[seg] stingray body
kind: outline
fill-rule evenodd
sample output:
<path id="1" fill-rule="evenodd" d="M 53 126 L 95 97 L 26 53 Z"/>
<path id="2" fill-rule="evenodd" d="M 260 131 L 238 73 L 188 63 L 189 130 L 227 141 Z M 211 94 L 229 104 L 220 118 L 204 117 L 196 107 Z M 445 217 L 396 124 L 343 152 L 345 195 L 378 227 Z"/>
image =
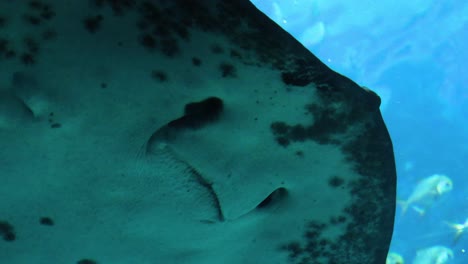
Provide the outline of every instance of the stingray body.
<path id="1" fill-rule="evenodd" d="M 235 264 L 266 263 L 347 263 L 384 263 L 392 234 L 395 199 L 395 169 L 391 141 L 379 111 L 380 97 L 329 69 L 300 44 L 247 1 L 1 1 L 0 6 L 0 166 L 1 170 L 0 199 L 0 263 L 22 263 L 216 263 Z"/>

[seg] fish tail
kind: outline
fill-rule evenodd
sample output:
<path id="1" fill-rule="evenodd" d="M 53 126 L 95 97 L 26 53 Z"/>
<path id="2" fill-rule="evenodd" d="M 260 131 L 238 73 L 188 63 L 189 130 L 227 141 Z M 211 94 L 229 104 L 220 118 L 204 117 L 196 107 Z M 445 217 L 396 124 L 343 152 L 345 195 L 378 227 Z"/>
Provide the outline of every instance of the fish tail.
<path id="1" fill-rule="evenodd" d="M 457 233 L 454 238 L 452 244 L 454 246 L 456 246 L 463 232 L 457 232 Z"/>
<path id="2" fill-rule="evenodd" d="M 406 214 L 407 211 L 409 207 L 409 203 L 407 201 L 401 200 L 397 200 L 397 204 L 402 208 L 402 213 L 403 215 Z"/>
<path id="3" fill-rule="evenodd" d="M 412 209 L 416 211 L 420 216 L 424 216 L 426 211 L 424 211 L 426 210 L 422 208 L 417 206 L 412 206 Z"/>
<path id="4" fill-rule="evenodd" d="M 444 222 L 455 231 L 455 237 L 454 235 L 453 245 L 456 245 L 462 234 L 463 234 L 466 227 L 465 225 L 461 224 L 452 223 L 448 222 Z"/>

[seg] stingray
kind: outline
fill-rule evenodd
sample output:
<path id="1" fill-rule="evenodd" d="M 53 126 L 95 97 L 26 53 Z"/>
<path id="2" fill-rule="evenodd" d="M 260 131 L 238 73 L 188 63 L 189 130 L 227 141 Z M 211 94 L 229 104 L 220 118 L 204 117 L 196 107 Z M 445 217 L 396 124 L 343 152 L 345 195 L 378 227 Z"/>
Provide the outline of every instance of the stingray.
<path id="1" fill-rule="evenodd" d="M 380 100 L 376 94 L 328 68 L 296 40 L 247 1 L 139 1 L 135 0 L 53 1 L 0 1 L 0 237 L 0 263 L 170 263 L 174 264 L 209 263 L 243 264 L 272 263 L 283 264 L 384 263 L 393 230 L 396 174 L 391 141 L 379 110 Z"/>

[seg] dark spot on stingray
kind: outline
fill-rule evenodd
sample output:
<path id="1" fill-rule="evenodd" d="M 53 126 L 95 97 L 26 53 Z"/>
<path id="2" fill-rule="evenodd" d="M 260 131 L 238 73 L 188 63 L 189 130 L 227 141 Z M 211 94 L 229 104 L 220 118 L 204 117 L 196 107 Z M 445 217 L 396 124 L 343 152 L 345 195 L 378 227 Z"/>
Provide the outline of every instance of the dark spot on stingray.
<path id="1" fill-rule="evenodd" d="M 32 65 L 36 63 L 36 61 L 34 57 L 31 53 L 23 53 L 20 58 L 21 62 L 25 65 Z"/>
<path id="2" fill-rule="evenodd" d="M 9 46 L 9 41 L 7 39 L 1 38 L 0 39 L 0 53 L 3 53 L 7 51 Z"/>
<path id="3" fill-rule="evenodd" d="M 220 72 L 221 70 L 222 77 L 236 77 L 236 71 L 235 67 L 231 64 L 227 63 L 221 63 L 219 66 Z"/>
<path id="4" fill-rule="evenodd" d="M 278 137 L 277 136 L 276 141 L 279 145 L 283 147 L 287 147 L 290 143 L 290 142 L 287 138 L 283 137 Z"/>
<path id="5" fill-rule="evenodd" d="M 305 86 L 312 82 L 313 81 L 309 78 L 311 77 L 301 75 L 295 72 L 283 72 L 281 75 L 282 81 L 287 85 L 301 86 L 299 87 Z"/>
<path id="6" fill-rule="evenodd" d="M 139 20 L 136 24 L 137 28 L 141 31 L 144 31 L 149 29 L 150 25 L 150 23 L 146 20 Z"/>
<path id="7" fill-rule="evenodd" d="M 39 1 L 29 1 L 28 5 L 31 11 L 39 14 L 43 19 L 48 20 L 55 16 L 55 12 L 52 9 L 50 5 Z"/>
<path id="8" fill-rule="evenodd" d="M 41 1 L 33 0 L 31 1 L 29 1 L 28 5 L 30 9 L 35 10 L 40 10 L 42 9 L 44 5 Z"/>
<path id="9" fill-rule="evenodd" d="M 131 10 L 135 5 L 136 1 L 132 0 L 92 0 L 92 3 L 95 7 L 100 8 L 107 6 L 112 10 L 114 15 L 117 16 L 121 16 L 125 14 L 125 11 Z"/>
<path id="10" fill-rule="evenodd" d="M 180 52 L 180 50 L 176 39 L 171 37 L 169 37 L 162 40 L 161 41 L 161 50 L 163 54 L 169 57 L 172 57 Z"/>
<path id="11" fill-rule="evenodd" d="M 161 38 L 167 38 L 171 36 L 171 32 L 169 28 L 167 26 L 161 25 L 159 25 L 155 27 L 154 28 L 152 31 L 153 34 Z"/>
<path id="12" fill-rule="evenodd" d="M 175 24 L 171 26 L 173 26 L 173 30 L 177 33 L 178 36 L 184 40 L 189 40 L 190 35 L 189 34 L 189 30 L 188 32 L 187 28 L 182 25 L 178 24 Z"/>
<path id="13" fill-rule="evenodd" d="M 39 221 L 41 225 L 52 226 L 54 225 L 54 220 L 53 222 L 52 218 L 48 217 L 41 217 Z"/>
<path id="14" fill-rule="evenodd" d="M 314 121 L 312 125 L 308 125 L 306 126 L 301 124 L 291 125 L 278 121 L 272 123 L 271 128 L 273 135 L 277 136 L 284 137 L 293 142 L 301 142 L 307 140 L 312 140 L 320 144 L 340 144 L 339 140 L 333 138 L 333 135 L 335 135 L 346 132 L 349 122 L 343 122 L 343 120 L 348 120 L 353 117 L 353 111 L 348 112 L 344 111 L 337 111 L 333 109 L 326 108 L 315 105 L 307 105 L 306 108 L 307 113 L 314 115 Z"/>
<path id="15" fill-rule="evenodd" d="M 5 58 L 8 59 L 10 59 L 16 57 L 16 51 L 12 50 L 8 50 L 5 54 Z"/>
<path id="16" fill-rule="evenodd" d="M 261 202 L 258 204 L 256 208 L 259 209 L 265 209 L 270 207 L 280 202 L 287 196 L 287 192 L 286 188 L 282 187 L 275 189 L 271 194 L 270 194 Z"/>
<path id="17" fill-rule="evenodd" d="M 156 80 L 160 82 L 166 82 L 168 79 L 168 77 L 166 73 L 162 71 L 158 70 L 153 70 L 151 73 L 151 77 L 155 80 Z"/>
<path id="18" fill-rule="evenodd" d="M 16 237 L 13 226 L 10 223 L 6 221 L 0 221 L 0 234 L 3 238 L 6 241 L 10 242 L 15 240 L 16 238 Z"/>
<path id="19" fill-rule="evenodd" d="M 305 127 L 301 125 L 295 125 L 290 128 L 290 132 L 289 135 L 292 140 L 301 142 L 306 140 L 307 138 L 307 132 Z"/>
<path id="20" fill-rule="evenodd" d="M 7 19 L 5 17 L 1 16 L 0 17 L 0 28 L 1 28 L 5 27 L 7 23 Z"/>
<path id="21" fill-rule="evenodd" d="M 304 152 L 300 150 L 299 150 L 295 152 L 295 155 L 299 157 L 303 157 L 304 156 Z"/>
<path id="22" fill-rule="evenodd" d="M 40 15 L 43 19 L 48 20 L 53 19 L 51 18 L 55 17 L 56 13 L 52 10 L 51 10 L 50 6 L 48 6 L 46 5 L 40 14 Z"/>
<path id="23" fill-rule="evenodd" d="M 144 34 L 144 35 L 140 37 L 140 44 L 147 49 L 147 50 L 152 51 L 156 48 L 157 44 L 157 43 L 155 39 L 152 35 L 148 34 Z"/>
<path id="24" fill-rule="evenodd" d="M 137 1 L 131 0 L 111 0 L 113 1 L 108 1 L 111 3 L 112 9 L 116 15 L 123 15 L 125 11 L 133 10 L 135 8 L 136 4 Z"/>
<path id="25" fill-rule="evenodd" d="M 214 97 L 210 97 L 202 101 L 185 104 L 184 114 L 183 116 L 172 121 L 163 126 L 153 133 L 147 142 L 147 147 L 146 149 L 147 153 L 151 153 L 155 142 L 173 140 L 177 135 L 179 131 L 183 131 L 188 129 L 195 130 L 200 128 L 206 125 L 217 121 L 223 109 L 223 102 L 220 98 Z"/>
<path id="26" fill-rule="evenodd" d="M 197 57 L 193 57 L 192 60 L 192 64 L 195 66 L 200 66 L 202 62 L 200 61 L 202 60 Z"/>
<path id="27" fill-rule="evenodd" d="M 93 260 L 89 259 L 82 259 L 78 261 L 77 264 L 97 264 L 97 262 Z"/>
<path id="28" fill-rule="evenodd" d="M 108 1 L 106 0 L 91 0 L 91 2 L 95 7 L 102 8 L 104 4 L 105 1 Z"/>
<path id="29" fill-rule="evenodd" d="M 165 12 L 161 11 L 159 7 L 149 1 L 144 1 L 139 5 L 138 9 L 140 14 L 141 14 L 142 18 L 139 23 L 142 22 L 147 23 L 148 27 L 145 26 L 145 28 L 149 27 L 150 24 L 158 24 L 164 16 Z"/>
<path id="30" fill-rule="evenodd" d="M 52 125 L 51 123 L 51 128 L 52 128 L 56 129 L 54 128 L 60 128 L 61 126 L 61 124 L 59 123 L 53 123 Z"/>
<path id="31" fill-rule="evenodd" d="M 333 176 L 329 179 L 328 184 L 332 187 L 338 187 L 342 185 L 343 185 L 344 181 L 344 179 L 340 177 L 336 176 Z"/>
<path id="32" fill-rule="evenodd" d="M 346 217 L 342 215 L 338 216 L 331 217 L 331 218 L 329 222 L 333 225 L 337 225 L 342 224 L 346 222 Z"/>
<path id="33" fill-rule="evenodd" d="M 334 244 L 329 240 L 323 237 L 323 231 L 327 229 L 328 225 L 324 223 L 312 221 L 307 224 L 306 230 L 303 237 L 305 240 L 303 243 L 294 241 L 289 243 L 282 246 L 281 249 L 289 252 L 289 257 L 295 259 L 299 259 L 299 262 L 297 262 L 294 259 L 294 263 L 299 263 L 304 259 L 310 259 L 314 260 L 320 257 L 325 257 L 329 259 L 332 257 L 331 252 L 333 252 L 331 249 Z M 339 262 L 331 261 L 326 263 L 341 263 Z"/>
<path id="34" fill-rule="evenodd" d="M 195 129 L 199 128 L 209 123 L 216 121 L 219 117 L 223 109 L 223 101 L 219 98 L 215 97 L 211 97 L 202 101 L 186 104 L 184 111 L 184 116 L 178 119 L 172 121 L 168 123 L 168 127 L 178 129 L 182 129 L 186 128 Z"/>
<path id="35" fill-rule="evenodd" d="M 213 44 L 211 47 L 211 52 L 214 54 L 220 54 L 224 52 L 223 48 L 218 44 Z"/>
<path id="36" fill-rule="evenodd" d="M 38 53 L 39 51 L 39 44 L 34 38 L 30 37 L 27 37 L 23 39 L 23 42 L 27 49 L 29 53 L 34 54 Z"/>
<path id="37" fill-rule="evenodd" d="M 276 135 L 284 135 L 288 133 L 290 128 L 289 127 L 285 122 L 281 122 L 277 121 L 279 122 L 273 122 L 270 126 L 275 136 Z"/>
<path id="38" fill-rule="evenodd" d="M 242 55 L 237 51 L 233 49 L 231 49 L 230 54 L 230 56 L 231 58 L 240 59 L 242 58 Z"/>
<path id="39" fill-rule="evenodd" d="M 102 20 L 103 20 L 103 16 L 101 15 L 97 15 L 95 16 L 91 16 L 84 19 L 83 22 L 85 29 L 90 33 L 94 33 L 98 31 L 100 29 Z"/>
<path id="40" fill-rule="evenodd" d="M 16 240 L 16 234 L 12 232 L 7 232 L 9 233 L 5 233 L 3 236 L 4 240 L 10 242 Z"/>
<path id="41" fill-rule="evenodd" d="M 48 29 L 41 33 L 42 39 L 47 40 L 51 40 L 56 38 L 57 37 L 57 33 L 56 31 L 51 29 Z"/>
<path id="42" fill-rule="evenodd" d="M 316 230 L 309 230 L 305 232 L 304 236 L 309 240 L 316 239 L 320 236 L 320 232 L 319 232 Z"/>
<path id="43" fill-rule="evenodd" d="M 40 24 L 41 24 L 41 19 L 38 17 L 33 15 L 27 14 L 25 15 L 23 15 L 23 20 L 28 23 L 32 25 L 36 26 Z"/>
<path id="44" fill-rule="evenodd" d="M 154 132 L 149 139 L 147 143 L 147 153 L 151 152 L 155 142 L 172 140 L 176 137 L 178 132 L 189 129 L 193 130 L 198 129 L 210 123 L 217 121 L 223 109 L 223 104 L 222 100 L 216 97 L 211 97 L 199 102 L 190 103 L 185 106 L 184 115 L 181 117 L 171 121 Z"/>
<path id="45" fill-rule="evenodd" d="M 281 250 L 284 250 L 289 252 L 289 258 L 295 259 L 296 258 L 303 252 L 303 250 L 299 242 L 291 242 L 281 247 Z"/>
<path id="46" fill-rule="evenodd" d="M 216 97 L 211 97 L 199 102 L 187 103 L 184 109 L 184 113 L 185 115 L 196 116 L 205 116 L 206 118 L 213 119 L 218 117 L 223 108 L 223 102 L 220 98 Z"/>
<path id="47" fill-rule="evenodd" d="M 215 224 L 216 222 L 217 221 L 206 219 L 202 219 L 204 220 L 199 220 L 200 223 L 207 224 Z"/>
<path id="48" fill-rule="evenodd" d="M 339 248 L 340 246 L 335 243 L 334 243 L 329 246 L 329 247 L 332 252 L 336 252 Z"/>
<path id="49" fill-rule="evenodd" d="M 331 242 L 326 239 L 321 239 L 319 242 L 320 245 L 323 246 L 324 246 L 330 243 Z"/>
<path id="50" fill-rule="evenodd" d="M 100 86 L 103 90 L 104 89 L 108 87 L 107 83 L 104 82 L 100 84 Z"/>

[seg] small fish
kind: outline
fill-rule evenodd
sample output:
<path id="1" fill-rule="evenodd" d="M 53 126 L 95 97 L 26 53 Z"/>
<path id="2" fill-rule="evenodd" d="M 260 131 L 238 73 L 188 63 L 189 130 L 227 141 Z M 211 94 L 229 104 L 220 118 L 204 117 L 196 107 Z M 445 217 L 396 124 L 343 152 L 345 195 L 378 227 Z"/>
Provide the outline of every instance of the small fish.
<path id="1" fill-rule="evenodd" d="M 444 194 L 451 191 L 453 188 L 453 183 L 451 179 L 447 176 L 442 174 L 435 174 L 422 180 L 418 183 L 407 200 L 405 201 L 398 201 L 402 208 L 404 214 L 410 206 L 413 209 L 421 215 L 424 215 L 426 211 L 436 200 L 438 198 Z"/>
<path id="2" fill-rule="evenodd" d="M 455 237 L 453 242 L 454 246 L 458 241 L 461 236 L 466 229 L 468 229 L 468 217 L 463 224 L 456 223 L 444 222 L 447 224 L 452 228 L 455 230 Z"/>
<path id="3" fill-rule="evenodd" d="M 412 263 L 413 264 L 444 264 L 449 263 L 449 260 L 453 259 L 454 255 L 453 251 L 449 248 L 442 246 L 435 246 L 423 249 L 417 251 L 416 256 Z"/>
<path id="4" fill-rule="evenodd" d="M 404 260 L 403 258 L 400 254 L 393 252 L 389 252 L 386 259 L 386 264 L 404 264 Z"/>

